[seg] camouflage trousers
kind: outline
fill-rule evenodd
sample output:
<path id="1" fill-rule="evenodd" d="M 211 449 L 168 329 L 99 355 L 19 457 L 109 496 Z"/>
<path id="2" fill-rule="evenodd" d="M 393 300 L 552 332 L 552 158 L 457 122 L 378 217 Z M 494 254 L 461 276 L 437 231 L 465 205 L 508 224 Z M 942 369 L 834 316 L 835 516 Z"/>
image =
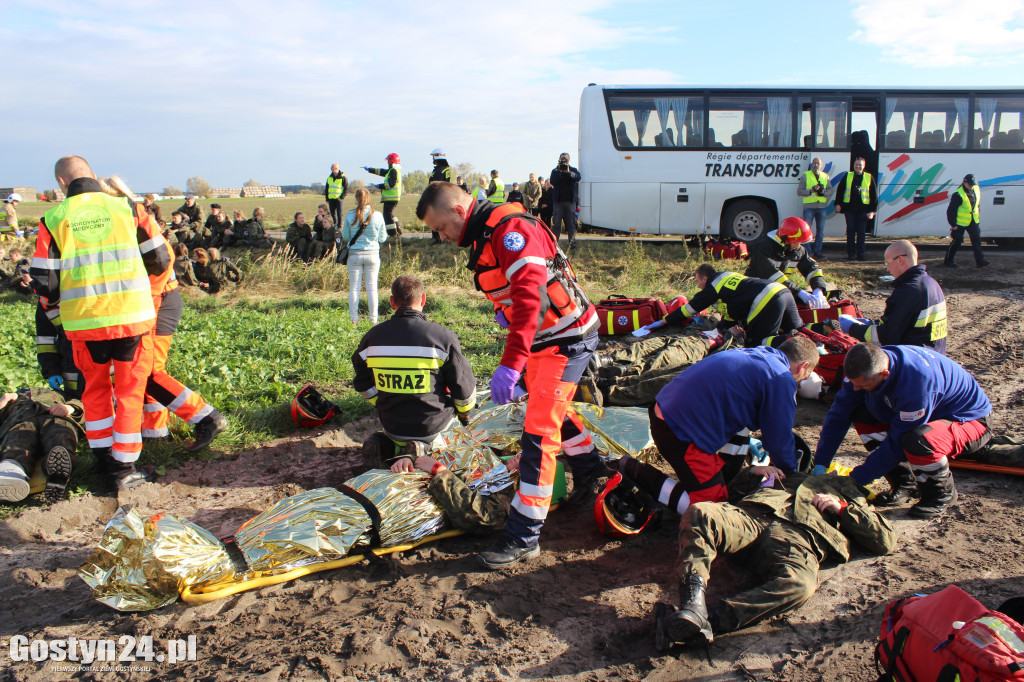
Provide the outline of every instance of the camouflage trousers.
<path id="1" fill-rule="evenodd" d="M 795 609 L 807 601 L 816 590 L 818 569 L 827 554 L 809 530 L 773 516 L 771 510 L 753 505 L 737 506 L 725 503 L 698 503 L 691 506 L 683 516 L 680 525 L 678 574 L 681 578 L 693 570 L 710 582 L 711 563 L 719 553 L 732 554 L 746 550 L 745 563 L 766 580 L 759 586 L 723 600 L 709 611 L 713 632 L 717 634 L 735 631 L 776 615 Z"/>
<path id="2" fill-rule="evenodd" d="M 611 358 L 614 364 L 627 366 L 626 373 L 612 380 L 609 386 L 605 404 L 616 406 L 650 405 L 661 390 L 685 369 L 707 356 L 710 342 L 703 337 L 691 335 L 673 335 L 649 337 L 623 348 L 606 351 L 601 354 Z"/>
<path id="3" fill-rule="evenodd" d="M 15 460 L 30 477 L 38 460 L 55 447 L 60 446 L 64 447 L 70 455 L 74 467 L 78 438 L 77 428 L 67 419 L 46 414 L 14 425 L 2 438 L 0 445 L 0 458 Z"/>

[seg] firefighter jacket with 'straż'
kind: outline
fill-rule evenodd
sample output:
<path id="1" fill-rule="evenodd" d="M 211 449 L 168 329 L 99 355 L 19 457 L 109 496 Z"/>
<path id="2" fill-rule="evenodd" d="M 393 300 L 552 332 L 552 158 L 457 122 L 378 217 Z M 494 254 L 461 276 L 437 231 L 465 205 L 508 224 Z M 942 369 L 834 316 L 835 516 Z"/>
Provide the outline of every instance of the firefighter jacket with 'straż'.
<path id="1" fill-rule="evenodd" d="M 68 338 L 86 341 L 124 338 L 146 333 L 152 328 L 156 317 L 150 285 L 150 276 L 165 277 L 172 266 L 170 251 L 155 222 L 142 206 L 124 198 L 115 198 L 103 193 L 99 183 L 91 178 L 79 178 L 70 183 L 67 199 L 59 206 L 47 212 L 41 221 L 35 254 L 30 271 L 34 290 L 40 295 L 43 306 L 52 310 L 59 302 L 61 322 Z"/>
<path id="2" fill-rule="evenodd" d="M 894 288 L 886 303 L 884 312 L 881 318 L 869 325 L 853 324 L 848 333 L 859 340 L 880 345 L 910 345 L 931 347 L 945 356 L 947 329 L 947 310 L 943 291 L 937 281 L 927 274 L 925 266 L 920 264 L 911 267 L 893 282 Z"/>
<path id="3" fill-rule="evenodd" d="M 465 414 L 475 406 L 475 378 L 455 333 L 443 326 L 426 320 L 423 312 L 402 306 L 389 319 L 375 326 L 364 336 L 351 359 L 355 372 L 353 387 L 365 398 L 376 406 L 382 426 L 388 435 L 399 440 L 417 440 L 440 433 L 450 424 L 456 413 Z"/>
<path id="4" fill-rule="evenodd" d="M 772 465 L 787 471 L 795 471 L 799 464 L 795 441 L 792 431 L 795 416 L 797 383 L 791 372 L 789 360 L 780 350 L 760 345 L 756 348 L 728 350 L 711 355 L 687 369 L 660 391 L 656 399 L 664 420 L 679 440 L 694 444 L 706 453 L 715 453 L 728 443 L 732 437 L 746 428 L 762 430 L 761 440 L 770 457 Z"/>
<path id="5" fill-rule="evenodd" d="M 745 276 L 734 272 L 721 272 L 687 303 L 668 314 L 664 319 L 667 324 L 682 324 L 686 318 L 692 318 L 705 308 L 714 307 L 722 316 L 724 322 L 750 322 L 760 313 L 768 302 L 786 289 L 782 284 Z"/>
<path id="6" fill-rule="evenodd" d="M 889 472 L 905 459 L 901 441 L 904 435 L 930 422 L 942 419 L 960 422 L 975 421 L 991 413 L 991 403 L 977 381 L 957 363 L 927 348 L 903 345 L 882 347 L 889 357 L 889 375 L 880 386 L 871 391 L 855 390 L 851 382 L 845 378 L 825 419 L 820 435 L 814 461 L 827 467 L 831 462 L 854 419 L 854 413 L 864 406 L 876 420 L 890 427 L 885 438 L 850 475 L 859 483 L 865 485 Z"/>
<path id="7" fill-rule="evenodd" d="M 577 342 L 596 332 L 598 320 L 595 310 L 578 282 L 570 263 L 546 225 L 531 215 L 518 202 L 499 205 L 488 202 L 476 202 L 468 216 L 459 246 L 471 248 L 468 267 L 474 271 L 476 288 L 488 297 L 509 322 L 509 331 L 500 365 L 522 372 L 530 353 L 552 346 Z"/>
<path id="8" fill-rule="evenodd" d="M 789 279 L 789 276 L 799 271 L 812 289 L 819 289 L 823 292 L 827 291 L 827 285 L 820 267 L 802 245 L 785 245 L 778 236 L 777 231 L 772 231 L 763 239 L 754 244 L 750 249 L 750 262 L 744 274 L 749 277 L 755 277 L 784 284 L 795 296 L 803 289 Z"/>

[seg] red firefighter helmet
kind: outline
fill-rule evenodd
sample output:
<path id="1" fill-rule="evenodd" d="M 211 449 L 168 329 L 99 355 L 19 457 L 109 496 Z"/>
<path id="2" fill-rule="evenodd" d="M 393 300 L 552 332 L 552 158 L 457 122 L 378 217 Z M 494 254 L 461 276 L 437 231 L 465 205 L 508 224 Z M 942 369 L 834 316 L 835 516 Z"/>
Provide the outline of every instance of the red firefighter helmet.
<path id="1" fill-rule="evenodd" d="M 299 392 L 292 401 L 291 408 L 291 416 L 296 425 L 302 427 L 312 428 L 321 426 L 334 416 L 338 409 L 336 405 L 326 400 L 312 384 L 307 384 Z"/>
<path id="2" fill-rule="evenodd" d="M 594 510 L 595 521 L 601 533 L 613 537 L 626 537 L 640 533 L 651 521 L 658 510 L 656 501 L 637 487 L 635 483 L 617 471 L 609 480 L 595 501 Z"/>
<path id="3" fill-rule="evenodd" d="M 400 156 L 396 153 L 390 153 L 386 158 L 386 162 L 390 164 L 400 164 Z"/>
<path id="4" fill-rule="evenodd" d="M 813 237 L 810 227 L 807 222 L 800 218 L 792 216 L 783 220 L 777 231 L 778 236 L 781 241 L 790 244 L 802 244 L 810 241 Z"/>

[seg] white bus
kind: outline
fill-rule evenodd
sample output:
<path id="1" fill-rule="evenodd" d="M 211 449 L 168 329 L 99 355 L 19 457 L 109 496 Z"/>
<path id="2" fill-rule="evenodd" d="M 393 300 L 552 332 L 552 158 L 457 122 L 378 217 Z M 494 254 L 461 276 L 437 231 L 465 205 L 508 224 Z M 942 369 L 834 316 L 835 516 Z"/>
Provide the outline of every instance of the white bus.
<path id="1" fill-rule="evenodd" d="M 865 158 L 868 171 L 878 180 L 879 210 L 868 229 L 877 236 L 949 235 L 945 214 L 949 198 L 967 173 L 974 173 L 982 189 L 982 236 L 1000 241 L 1024 237 L 1024 89 L 911 89 L 685 88 L 589 85 L 582 93 L 579 125 L 580 221 L 592 227 L 648 234 L 714 234 L 750 242 L 776 227 L 782 218 L 802 215 L 802 199 L 796 195 L 797 183 L 815 155 L 821 157 L 834 185 L 842 181 L 856 156 Z M 829 201 L 825 235 L 845 235 L 845 221 Z"/>

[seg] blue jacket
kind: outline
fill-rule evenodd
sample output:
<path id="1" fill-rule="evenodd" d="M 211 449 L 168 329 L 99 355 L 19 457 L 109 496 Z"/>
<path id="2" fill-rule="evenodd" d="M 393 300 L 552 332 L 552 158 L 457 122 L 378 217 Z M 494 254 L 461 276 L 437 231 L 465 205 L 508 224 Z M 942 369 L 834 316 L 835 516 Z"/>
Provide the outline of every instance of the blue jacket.
<path id="1" fill-rule="evenodd" d="M 853 413 L 862 405 L 879 421 L 890 426 L 887 437 L 851 474 L 858 483 L 865 485 L 889 472 L 906 458 L 900 440 L 904 434 L 930 422 L 942 419 L 963 422 L 980 419 L 991 413 L 991 405 L 983 390 L 972 376 L 958 364 L 933 350 L 914 346 L 889 346 L 882 348 L 890 357 L 890 376 L 874 391 L 856 391 L 849 381 L 845 380 L 825 419 L 815 455 L 815 464 L 829 465 L 853 421 Z"/>
<path id="2" fill-rule="evenodd" d="M 941 285 L 927 274 L 925 265 L 917 265 L 910 268 L 894 281 L 894 290 L 888 299 L 881 319 L 869 325 L 857 324 L 852 325 L 849 334 L 859 340 L 882 345 L 911 345 L 931 347 L 945 356 L 947 327 L 946 304 Z"/>
<path id="3" fill-rule="evenodd" d="M 351 251 L 379 251 L 379 244 L 386 242 L 388 236 L 383 217 L 380 212 L 373 211 L 369 221 L 362 233 L 352 246 Z M 346 212 L 340 242 L 336 245 L 339 249 L 347 245 L 359 230 L 356 224 L 355 209 Z M 371 210 L 369 206 L 364 211 L 364 216 L 366 211 Z"/>
<path id="4" fill-rule="evenodd" d="M 795 416 L 797 384 L 791 373 L 788 359 L 778 349 L 763 347 L 729 350 L 712 355 L 695 364 L 670 382 L 658 395 L 656 400 L 669 427 L 680 440 L 693 443 L 704 452 L 715 453 L 743 428 L 761 429 L 761 440 L 774 465 L 786 471 L 796 471 L 799 462 L 792 430 Z"/>

